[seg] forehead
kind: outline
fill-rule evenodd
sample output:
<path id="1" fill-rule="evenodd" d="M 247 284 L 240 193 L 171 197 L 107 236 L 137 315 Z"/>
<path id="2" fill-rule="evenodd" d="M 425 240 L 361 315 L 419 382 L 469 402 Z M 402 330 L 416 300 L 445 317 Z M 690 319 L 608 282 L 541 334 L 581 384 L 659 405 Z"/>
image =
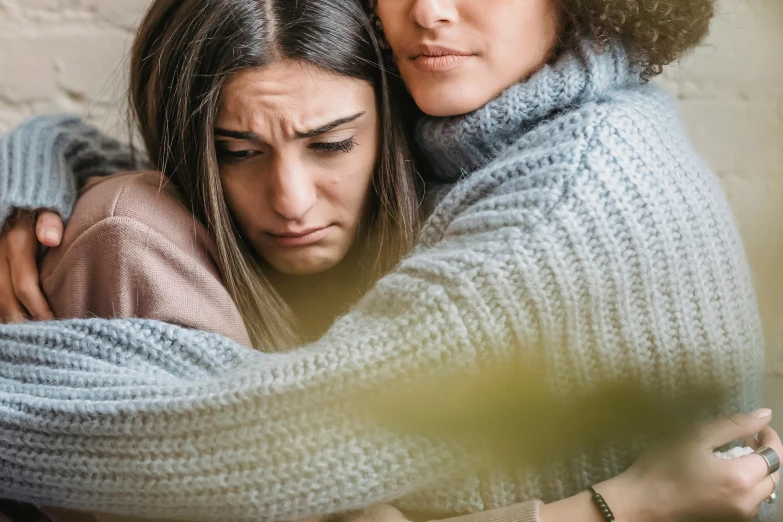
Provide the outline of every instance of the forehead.
<path id="1" fill-rule="evenodd" d="M 307 63 L 295 61 L 278 61 L 266 67 L 239 72 L 232 76 L 223 88 L 218 119 L 222 121 L 231 120 L 239 124 L 262 120 L 284 120 L 294 126 L 305 125 L 313 121 L 329 121 L 347 114 L 371 110 L 375 103 L 374 89 L 369 82 L 333 73 Z"/>

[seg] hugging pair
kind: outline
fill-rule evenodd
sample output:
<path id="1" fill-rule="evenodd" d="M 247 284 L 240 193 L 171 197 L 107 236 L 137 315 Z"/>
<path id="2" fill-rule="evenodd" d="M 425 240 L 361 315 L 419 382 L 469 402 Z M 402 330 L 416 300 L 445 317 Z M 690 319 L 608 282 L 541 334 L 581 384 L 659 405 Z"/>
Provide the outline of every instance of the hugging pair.
<path id="1" fill-rule="evenodd" d="M 3 326 L 0 363 L 0 496 L 41 504 L 105 513 L 197 520 L 286 520 L 364 509 L 354 516 L 401 518 L 422 512 L 428 518 L 468 514 L 477 520 L 609 520 L 610 508 L 619 520 L 750 519 L 774 489 L 775 469 L 757 454 L 719 461 L 711 452 L 722 445 L 758 434 L 760 443 L 783 452 L 766 410 L 759 411 L 764 352 L 758 314 L 741 242 L 716 178 L 690 147 L 667 95 L 646 81 L 702 39 L 712 14 L 711 0 L 655 3 L 555 0 L 380 0 L 369 6 L 353 0 L 155 0 L 143 20 L 131 55 L 130 102 L 148 160 L 147 171 L 93 178 L 137 168 L 129 149 L 70 117 L 38 117 L 9 134 L 0 145 L 0 215 L 22 209 L 3 232 L 0 289 L 6 318 L 105 317 Z M 511 364 L 536 368 L 554 397 L 577 399 L 614 380 L 633 378 L 647 394 L 677 401 L 694 388 L 720 389 L 724 398 L 708 415 L 733 414 L 702 425 L 666 451 L 618 439 L 535 468 L 486 469 L 455 447 L 430 437 L 395 433 L 347 414 L 351 397 Z M 38 238 L 52 248 L 42 262 L 41 295 L 34 260 Z M 540 430 L 541 419 L 530 419 L 525 429 Z M 63 235 L 57 227 L 60 217 L 70 221 Z"/>

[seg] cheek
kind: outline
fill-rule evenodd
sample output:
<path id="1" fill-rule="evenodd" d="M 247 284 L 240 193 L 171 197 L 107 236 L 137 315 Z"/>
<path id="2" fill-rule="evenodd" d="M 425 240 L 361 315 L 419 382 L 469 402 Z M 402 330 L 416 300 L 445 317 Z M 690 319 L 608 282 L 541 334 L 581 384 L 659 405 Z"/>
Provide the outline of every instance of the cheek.
<path id="1" fill-rule="evenodd" d="M 221 172 L 221 184 L 225 201 L 229 211 L 238 225 L 244 233 L 248 233 L 255 227 L 263 223 L 263 217 L 262 212 L 263 207 L 260 203 L 262 200 L 263 195 L 261 191 L 263 187 L 252 186 L 247 180 L 245 176 L 236 175 L 238 173 L 225 174 Z"/>
<path id="2" fill-rule="evenodd" d="M 378 0 L 376 3 L 376 15 L 380 21 L 382 26 L 384 35 L 388 43 L 394 48 L 405 25 L 409 21 L 407 15 L 410 9 L 409 0 Z"/>
<path id="3" fill-rule="evenodd" d="M 552 0 L 532 0 L 528 2 L 520 2 L 507 0 L 505 8 L 500 10 L 486 20 L 483 29 L 484 34 L 490 35 L 491 59 L 493 68 L 497 73 L 512 76 L 515 82 L 520 81 L 542 66 L 557 43 L 558 35 L 558 9 Z"/>
<path id="4" fill-rule="evenodd" d="M 367 152 L 352 154 L 343 164 L 341 168 L 331 170 L 328 181 L 323 191 L 323 195 L 332 201 L 335 206 L 339 206 L 345 214 L 345 220 L 356 223 L 360 218 L 366 201 L 370 193 L 373 174 L 375 170 L 376 154 Z"/>

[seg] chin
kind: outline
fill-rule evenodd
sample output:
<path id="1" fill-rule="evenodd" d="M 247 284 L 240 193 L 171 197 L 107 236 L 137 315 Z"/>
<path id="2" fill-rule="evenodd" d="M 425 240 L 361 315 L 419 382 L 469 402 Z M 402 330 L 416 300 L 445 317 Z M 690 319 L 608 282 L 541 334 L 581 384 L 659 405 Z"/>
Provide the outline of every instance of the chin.
<path id="1" fill-rule="evenodd" d="M 428 80 L 411 85 L 410 92 L 417 105 L 425 114 L 435 117 L 443 117 L 463 115 L 474 111 L 482 107 L 494 98 L 497 93 L 493 91 L 479 89 L 474 81 L 436 80 Z"/>
<path id="2" fill-rule="evenodd" d="M 324 272 L 336 266 L 337 262 L 333 262 L 325 260 L 314 261 L 308 260 L 299 260 L 293 261 L 288 260 L 277 263 L 270 263 L 274 269 L 281 273 L 288 275 L 301 276 L 313 275 Z"/>
<path id="3" fill-rule="evenodd" d="M 324 272 L 336 266 L 341 260 L 343 256 L 335 255 L 331 255 L 327 252 L 297 252 L 290 256 L 286 256 L 267 258 L 267 263 L 275 270 L 283 274 L 295 276 L 302 276 L 313 275 Z"/>

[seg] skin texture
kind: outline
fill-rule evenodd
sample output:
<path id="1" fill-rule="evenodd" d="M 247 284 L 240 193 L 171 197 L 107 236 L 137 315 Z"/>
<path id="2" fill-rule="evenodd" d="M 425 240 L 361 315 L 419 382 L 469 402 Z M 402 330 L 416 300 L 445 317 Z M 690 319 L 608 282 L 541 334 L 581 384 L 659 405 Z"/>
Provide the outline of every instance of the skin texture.
<path id="1" fill-rule="evenodd" d="M 273 269 L 287 275 L 309 275 L 325 271 L 335 266 L 346 256 L 355 239 L 364 214 L 376 161 L 378 140 L 378 119 L 373 88 L 369 83 L 335 75 L 303 63 L 288 61 L 280 61 L 262 69 L 239 73 L 225 85 L 216 123 L 216 145 L 220 166 L 220 176 L 227 203 L 238 225 L 255 250 Z M 319 240 L 303 245 L 273 237 L 325 228 Z M 311 137 L 305 134 L 333 122 L 355 116 L 353 120 Z M 255 134 L 252 138 L 240 139 L 222 136 L 221 130 Z"/>
<path id="2" fill-rule="evenodd" d="M 386 38 L 392 49 L 401 74 L 417 105 L 426 113 L 433 116 L 450 116 L 471 112 L 481 107 L 510 86 L 528 77 L 545 63 L 558 38 L 560 13 L 555 0 L 378 0 L 376 11 L 381 21 Z M 415 56 L 421 54 L 420 45 L 440 46 L 469 56 L 459 59 L 456 67 L 443 70 L 423 70 Z M 440 61 L 446 63 L 451 59 L 446 55 Z M 440 68 L 437 61 L 431 61 L 430 65 Z"/>

